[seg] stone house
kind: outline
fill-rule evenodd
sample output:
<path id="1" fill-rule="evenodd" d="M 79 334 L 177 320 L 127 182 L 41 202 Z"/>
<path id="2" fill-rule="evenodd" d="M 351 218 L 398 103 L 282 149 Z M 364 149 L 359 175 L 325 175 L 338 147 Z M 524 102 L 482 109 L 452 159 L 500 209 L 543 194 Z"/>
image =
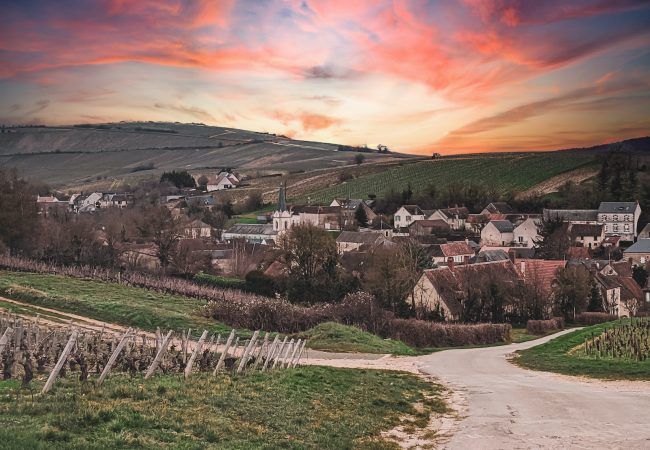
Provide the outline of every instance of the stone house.
<path id="1" fill-rule="evenodd" d="M 337 250 L 341 253 L 360 250 L 359 249 L 363 246 L 374 248 L 382 244 L 387 241 L 386 237 L 380 232 L 366 232 L 344 231 L 336 238 Z"/>
<path id="2" fill-rule="evenodd" d="M 638 239 L 637 242 L 632 245 L 625 250 L 623 252 L 624 259 L 631 262 L 633 266 L 642 266 L 650 262 L 650 239 Z"/>
<path id="3" fill-rule="evenodd" d="M 452 208 L 447 208 L 435 210 L 428 218 L 430 220 L 442 220 L 446 221 L 453 230 L 461 230 L 465 228 L 465 224 L 469 215 L 469 210 L 465 207 L 456 207 Z"/>
<path id="4" fill-rule="evenodd" d="M 640 206 L 638 202 L 601 202 L 598 212 L 598 223 L 605 224 L 605 236 L 620 236 L 622 241 L 634 241 L 637 235 L 637 226 L 641 211 Z"/>
<path id="5" fill-rule="evenodd" d="M 441 244 L 435 244 L 430 246 L 428 251 L 433 262 L 439 265 L 448 265 L 469 264 L 470 260 L 475 256 L 475 252 L 466 241 L 461 241 L 459 242 L 452 242 Z"/>
<path id="6" fill-rule="evenodd" d="M 394 227 L 397 229 L 409 227 L 412 223 L 418 220 L 425 220 L 425 213 L 419 206 L 415 205 L 404 205 L 397 210 L 394 215 Z"/>

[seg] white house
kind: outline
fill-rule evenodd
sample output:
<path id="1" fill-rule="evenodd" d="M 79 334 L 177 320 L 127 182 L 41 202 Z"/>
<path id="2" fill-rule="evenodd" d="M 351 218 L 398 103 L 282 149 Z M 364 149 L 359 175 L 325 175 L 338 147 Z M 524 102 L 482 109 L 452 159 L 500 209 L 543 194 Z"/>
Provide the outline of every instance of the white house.
<path id="1" fill-rule="evenodd" d="M 492 220 L 481 231 L 481 245 L 502 246 L 512 245 L 514 239 L 514 225 L 510 222 L 506 220 Z"/>
<path id="2" fill-rule="evenodd" d="M 637 235 L 637 225 L 641 213 L 641 209 L 638 202 L 601 202 L 598 211 L 598 223 L 605 224 L 605 236 L 620 236 L 622 241 L 634 241 Z"/>
<path id="3" fill-rule="evenodd" d="M 235 240 L 242 240 L 251 243 L 273 245 L 277 239 L 278 233 L 273 229 L 273 225 L 269 224 L 251 224 L 239 223 L 234 225 L 222 233 L 222 241 L 231 242 Z"/>
<path id="4" fill-rule="evenodd" d="M 457 242 L 450 242 L 442 244 L 433 244 L 430 249 L 432 260 L 435 263 L 439 265 L 445 265 L 468 264 L 471 258 L 475 257 L 475 252 L 466 241 L 461 241 Z"/>
<path id="5" fill-rule="evenodd" d="M 231 172 L 225 172 L 225 171 L 218 174 L 215 181 L 207 184 L 207 191 L 210 192 L 210 191 L 223 190 L 235 188 L 239 184 L 240 180 Z"/>
<path id="6" fill-rule="evenodd" d="M 541 237 L 539 233 L 541 226 L 540 220 L 531 218 L 528 218 L 515 227 L 513 231 L 513 239 L 516 246 L 531 248 L 535 246 L 535 243 L 539 241 Z"/>
<path id="7" fill-rule="evenodd" d="M 405 205 L 400 207 L 394 215 L 394 225 L 396 229 L 405 228 L 409 226 L 417 220 L 425 220 L 425 213 L 419 206 L 415 205 Z"/>

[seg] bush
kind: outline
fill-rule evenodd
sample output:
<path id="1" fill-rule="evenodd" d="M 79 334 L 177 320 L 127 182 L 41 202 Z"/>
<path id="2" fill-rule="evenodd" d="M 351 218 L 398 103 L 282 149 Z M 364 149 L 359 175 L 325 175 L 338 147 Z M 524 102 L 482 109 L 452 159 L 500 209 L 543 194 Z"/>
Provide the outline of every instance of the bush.
<path id="1" fill-rule="evenodd" d="M 390 323 L 388 332 L 391 338 L 400 340 L 408 345 L 416 347 L 448 347 L 491 344 L 510 341 L 511 325 L 507 324 L 448 324 L 412 319 L 393 319 Z"/>
<path id="2" fill-rule="evenodd" d="M 250 292 L 257 294 L 271 297 L 276 293 L 274 279 L 266 275 L 262 271 L 254 270 L 247 273 L 245 277 L 245 289 Z"/>
<path id="3" fill-rule="evenodd" d="M 564 319 L 561 317 L 556 317 L 551 319 L 545 320 L 528 320 L 526 330 L 528 334 L 537 335 L 544 335 L 554 331 L 564 329 Z"/>
<path id="4" fill-rule="evenodd" d="M 586 326 L 599 324 L 607 322 L 619 320 L 617 315 L 601 312 L 582 312 L 584 313 L 577 314 L 575 318 L 575 323 Z"/>

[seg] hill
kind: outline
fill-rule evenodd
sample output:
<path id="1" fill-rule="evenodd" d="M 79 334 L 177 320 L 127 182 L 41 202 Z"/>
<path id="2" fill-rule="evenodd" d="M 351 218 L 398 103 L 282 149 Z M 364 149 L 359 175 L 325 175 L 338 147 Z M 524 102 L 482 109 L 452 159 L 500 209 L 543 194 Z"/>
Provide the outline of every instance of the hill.
<path id="1" fill-rule="evenodd" d="M 410 186 L 414 194 L 423 191 L 430 185 L 443 186 L 456 182 L 466 183 L 470 181 L 488 185 L 499 191 L 525 191 L 545 181 L 566 173 L 594 165 L 596 160 L 593 154 L 586 152 L 549 152 L 545 153 L 489 154 L 448 157 L 432 160 L 407 163 L 390 167 L 388 170 L 363 176 L 332 186 L 315 190 L 307 195 L 315 202 L 327 202 L 336 197 L 365 198 L 370 194 L 380 196 L 391 191 L 402 191 Z"/>
<path id="2" fill-rule="evenodd" d="M 14 128 L 0 134 L 0 166 L 17 168 L 24 176 L 58 186 L 85 183 L 104 178 L 140 177 L 144 175 L 158 175 L 165 170 L 177 169 L 196 170 L 226 167 L 264 171 L 306 171 L 352 164 L 353 152 L 340 152 L 335 144 L 294 140 L 283 136 L 237 129 L 191 124 L 137 122 L 62 127 L 36 127 Z M 405 155 L 366 153 L 366 161 L 371 162 L 409 158 Z"/>

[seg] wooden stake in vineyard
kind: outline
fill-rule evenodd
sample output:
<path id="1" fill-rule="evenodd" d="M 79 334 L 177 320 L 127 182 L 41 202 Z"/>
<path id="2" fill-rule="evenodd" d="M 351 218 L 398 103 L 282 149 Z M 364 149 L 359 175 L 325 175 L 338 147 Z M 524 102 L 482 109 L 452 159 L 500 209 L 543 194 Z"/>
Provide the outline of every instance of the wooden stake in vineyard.
<path id="1" fill-rule="evenodd" d="M 148 369 L 146 373 L 144 378 L 145 380 L 151 377 L 155 371 L 165 353 L 171 339 L 172 334 L 172 330 L 170 330 L 164 339 L 159 350 L 158 351 L 154 359 Z"/>
<path id="2" fill-rule="evenodd" d="M 192 367 L 196 358 L 197 354 L 201 352 L 203 344 L 208 335 L 208 331 L 204 330 L 197 344 L 194 349 L 186 366 L 184 370 L 184 376 L 186 380 L 191 373 Z"/>
<path id="3" fill-rule="evenodd" d="M 124 334 L 121 339 L 119 343 L 110 357 L 99 378 L 97 381 L 97 385 L 100 386 L 110 371 L 113 365 L 130 337 L 133 330 L 130 327 Z"/>
<path id="4" fill-rule="evenodd" d="M 49 392 L 54 384 L 58 375 L 66 361 L 67 358 L 72 349 L 75 344 L 78 334 L 77 329 L 73 330 L 65 347 L 63 351 L 60 356 L 59 360 L 50 374 L 42 390 L 42 394 Z"/>
<path id="5" fill-rule="evenodd" d="M 213 375 L 216 375 L 220 369 L 223 365 L 229 348 L 232 343 L 232 342 L 235 337 L 235 329 L 233 329 L 230 334 L 225 344 L 224 348 L 222 352 L 219 360 L 213 372 Z"/>
<path id="6" fill-rule="evenodd" d="M 240 363 L 237 369 L 237 373 L 241 372 L 245 366 L 249 357 L 249 355 L 255 345 L 259 335 L 259 331 L 255 331 L 252 338 L 251 339 L 246 347 L 244 352 L 241 358 Z"/>

